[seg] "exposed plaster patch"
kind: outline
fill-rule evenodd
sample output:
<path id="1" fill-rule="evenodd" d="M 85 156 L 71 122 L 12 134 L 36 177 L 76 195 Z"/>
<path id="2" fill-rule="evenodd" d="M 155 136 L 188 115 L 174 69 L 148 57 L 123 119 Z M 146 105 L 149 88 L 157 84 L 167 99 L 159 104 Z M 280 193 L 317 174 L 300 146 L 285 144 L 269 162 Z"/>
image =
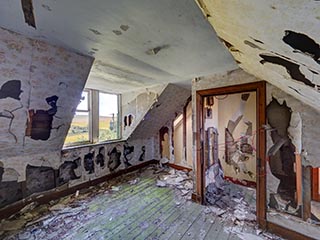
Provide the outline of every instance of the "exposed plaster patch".
<path id="1" fill-rule="evenodd" d="M 34 13 L 33 3 L 32 0 L 21 0 L 21 3 L 24 16 L 25 20 L 25 21 L 28 25 L 33 27 L 36 28 Z"/>
<path id="2" fill-rule="evenodd" d="M 317 43 L 312 39 L 308 36 L 302 33 L 298 33 L 290 30 L 285 30 L 285 35 L 282 40 L 287 44 L 296 50 L 296 51 L 301 52 L 307 55 L 312 57 L 319 65 L 320 63 L 320 59 L 319 61 L 320 55 L 320 47 L 318 43 Z"/>
<path id="3" fill-rule="evenodd" d="M 99 31 L 95 29 L 90 28 L 88 29 L 96 35 L 102 35 L 100 31 L 99 33 Z"/>

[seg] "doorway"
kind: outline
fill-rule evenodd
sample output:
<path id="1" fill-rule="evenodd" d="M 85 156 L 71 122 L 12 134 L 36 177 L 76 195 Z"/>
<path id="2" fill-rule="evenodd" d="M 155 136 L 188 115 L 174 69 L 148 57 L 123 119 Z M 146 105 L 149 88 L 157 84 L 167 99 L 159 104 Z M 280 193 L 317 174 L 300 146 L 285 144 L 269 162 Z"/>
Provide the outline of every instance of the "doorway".
<path id="1" fill-rule="evenodd" d="M 255 189 L 256 194 L 256 198 L 255 206 L 257 214 L 257 221 L 260 226 L 265 228 L 266 222 L 266 207 L 265 150 L 266 141 L 264 127 L 266 122 L 265 109 L 265 82 L 257 82 L 248 84 L 197 91 L 196 96 L 196 114 L 197 118 L 196 125 L 197 132 L 196 137 L 196 146 L 197 150 L 196 163 L 196 182 L 197 180 L 196 198 L 200 203 L 212 204 L 211 200 L 219 194 L 219 181 L 228 182 L 232 182 L 232 184 L 241 185 Z"/>

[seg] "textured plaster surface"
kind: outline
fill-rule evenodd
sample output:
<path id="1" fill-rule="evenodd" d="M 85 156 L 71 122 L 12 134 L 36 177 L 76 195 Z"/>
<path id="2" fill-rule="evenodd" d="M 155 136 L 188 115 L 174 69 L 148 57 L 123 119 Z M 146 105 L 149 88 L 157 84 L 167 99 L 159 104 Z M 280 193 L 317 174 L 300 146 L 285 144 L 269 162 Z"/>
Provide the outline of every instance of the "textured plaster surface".
<path id="1" fill-rule="evenodd" d="M 154 0 L 97 0 L 93 2 L 85 0 L 69 1 L 33 1 L 36 29 L 25 23 L 20 1 L 2 0 L 0 4 L 0 25 L 5 28 L 39 39 L 48 41 L 54 44 L 68 48 L 84 54 L 93 56 L 95 60 L 87 87 L 120 93 L 131 91 L 142 87 L 171 82 L 187 82 L 190 88 L 191 79 L 200 75 L 206 75 L 229 70 L 235 67 L 235 63 L 228 51 L 223 48 L 211 26 L 202 15 L 201 11 L 193 0 L 164 0 L 160 1 Z"/>
<path id="2" fill-rule="evenodd" d="M 42 41 L 30 39 L 18 34 L 0 28 L 0 83 L 1 87 L 0 92 L 0 151 L 1 155 L 0 160 L 3 164 L 3 168 L 14 168 L 18 173 L 18 181 L 25 180 L 25 168 L 28 163 L 34 165 L 56 167 L 59 165 L 59 152 L 61 149 L 76 107 L 80 98 L 82 90 L 90 70 L 93 59 L 49 44 Z M 31 122 L 30 111 L 41 112 L 46 118 L 38 118 L 37 124 L 28 126 L 28 122 Z M 34 136 L 40 128 L 40 134 L 49 136 L 46 140 L 38 139 Z M 30 126 L 31 134 L 27 133 Z M 51 118 L 51 122 L 46 120 Z"/>
<path id="3" fill-rule="evenodd" d="M 197 0 L 200 7 L 210 23 L 214 28 L 221 40 L 229 50 L 240 67 L 249 73 L 269 82 L 283 91 L 318 110 L 320 109 L 320 93 L 319 89 L 320 81 L 320 52 L 319 17 L 320 1 L 314 1 L 305 0 L 297 1 L 279 1 L 275 0 L 269 1 L 260 0 L 256 1 L 249 0 L 237 1 Z"/>

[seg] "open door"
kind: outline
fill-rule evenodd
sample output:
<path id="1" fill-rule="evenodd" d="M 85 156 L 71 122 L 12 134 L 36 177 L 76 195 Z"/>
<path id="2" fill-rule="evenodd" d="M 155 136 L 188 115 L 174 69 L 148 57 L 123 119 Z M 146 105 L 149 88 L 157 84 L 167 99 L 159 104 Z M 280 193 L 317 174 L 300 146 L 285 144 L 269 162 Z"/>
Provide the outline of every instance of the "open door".
<path id="1" fill-rule="evenodd" d="M 215 201 L 214 197 L 218 194 L 219 182 L 221 178 L 225 181 L 241 184 L 256 190 L 256 199 L 255 206 L 257 214 L 257 221 L 262 228 L 265 228 L 266 222 L 266 190 L 265 167 L 265 135 L 264 126 L 266 121 L 265 112 L 265 82 L 259 82 L 235 86 L 197 91 L 197 140 L 197 194 L 202 203 L 211 204 Z"/>

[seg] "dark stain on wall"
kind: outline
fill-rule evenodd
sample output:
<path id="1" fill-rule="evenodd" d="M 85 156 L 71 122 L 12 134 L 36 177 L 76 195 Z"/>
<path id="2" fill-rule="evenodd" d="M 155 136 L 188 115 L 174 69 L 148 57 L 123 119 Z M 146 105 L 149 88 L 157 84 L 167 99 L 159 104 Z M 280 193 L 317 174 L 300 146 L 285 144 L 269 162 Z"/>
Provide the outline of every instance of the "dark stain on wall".
<path id="1" fill-rule="evenodd" d="M 2 85 L 0 89 L 0 99 L 8 98 L 12 98 L 18 100 L 20 100 L 20 94 L 22 93 L 21 86 L 21 81 L 19 80 L 9 80 Z"/>
<path id="2" fill-rule="evenodd" d="M 104 147 L 100 147 L 99 150 L 99 152 L 96 157 L 96 164 L 98 165 L 102 168 L 104 168 L 105 164 L 105 149 Z"/>
<path id="3" fill-rule="evenodd" d="M 88 154 L 84 155 L 84 167 L 85 169 L 89 174 L 94 173 L 94 152 L 89 152 Z"/>
<path id="4" fill-rule="evenodd" d="M 99 33 L 99 31 L 95 29 L 89 28 L 90 31 L 96 35 L 102 35 L 100 31 Z"/>
<path id="5" fill-rule="evenodd" d="M 26 135 L 26 136 L 30 136 L 32 139 L 37 140 L 48 140 L 50 136 L 52 128 L 52 124 L 53 118 L 57 111 L 57 105 L 56 105 L 58 98 L 55 94 L 53 96 L 46 98 L 47 103 L 51 106 L 51 108 L 47 110 L 29 110 L 29 119 L 27 124 Z"/>
<path id="6" fill-rule="evenodd" d="M 145 153 L 146 149 L 145 146 L 142 146 L 141 149 L 141 153 L 139 157 L 139 161 L 144 161 L 145 159 Z"/>
<path id="7" fill-rule="evenodd" d="M 244 43 L 245 44 L 251 47 L 252 48 L 256 48 L 257 49 L 264 50 L 262 48 L 255 44 L 247 40 L 245 40 Z"/>
<path id="8" fill-rule="evenodd" d="M 320 63 L 320 48 L 319 44 L 314 41 L 313 39 L 306 35 L 302 33 L 298 33 L 290 30 L 285 30 L 285 35 L 282 40 L 287 44 L 297 51 L 305 54 L 312 57 L 319 65 Z"/>
<path id="9" fill-rule="evenodd" d="M 65 184 L 71 180 L 75 179 L 79 179 L 81 177 L 76 175 L 74 170 L 81 166 L 81 159 L 80 157 L 72 161 L 65 161 L 59 168 L 58 174 L 59 176 L 59 185 Z"/>
<path id="10" fill-rule="evenodd" d="M 272 174 L 280 180 L 279 187 L 278 185 L 277 193 L 281 198 L 283 200 L 288 202 L 287 208 L 290 206 L 294 208 L 297 206 L 295 198 L 296 186 L 296 175 L 294 171 L 295 155 L 295 148 L 291 141 L 287 130 L 289 126 L 291 118 L 291 109 L 287 106 L 285 100 L 282 105 L 274 98 L 268 105 L 266 110 L 267 114 L 267 119 L 269 124 L 274 130 L 270 132 L 273 143 L 273 146 L 269 149 L 268 154 L 270 158 L 269 162 Z M 278 204 L 273 204 L 274 207 Z"/>
<path id="11" fill-rule="evenodd" d="M 264 44 L 264 42 L 260 40 L 250 37 L 251 39 L 258 43 L 263 44 Z"/>
<path id="12" fill-rule="evenodd" d="M 53 167 L 35 166 L 27 165 L 26 170 L 26 192 L 27 196 L 32 194 L 35 193 L 45 191 L 51 189 L 55 187 L 55 175 Z"/>
<path id="13" fill-rule="evenodd" d="M 115 170 L 119 167 L 121 163 L 120 159 L 121 155 L 121 151 L 120 151 L 115 147 L 110 151 L 108 153 L 109 159 L 108 163 L 108 167 L 111 172 Z"/>
<path id="14" fill-rule="evenodd" d="M 128 162 L 130 161 L 132 157 L 131 155 L 134 151 L 134 146 L 129 146 L 128 143 L 126 143 L 123 145 L 123 149 L 124 161 L 125 167 L 133 166 Z"/>
<path id="15" fill-rule="evenodd" d="M 34 13 L 33 4 L 32 0 L 21 0 L 21 3 L 24 16 L 25 20 L 25 21 L 28 25 L 33 27 L 36 28 Z"/>
<path id="16" fill-rule="evenodd" d="M 291 77 L 293 79 L 301 82 L 313 88 L 315 87 L 315 83 L 314 85 L 310 80 L 306 78 L 304 74 L 300 71 L 299 66 L 299 65 L 290 61 L 285 59 L 278 56 L 274 56 L 263 54 L 258 55 L 264 60 L 261 60 L 260 62 L 261 64 L 265 64 L 266 62 L 278 65 L 285 67 L 288 73 Z"/>

